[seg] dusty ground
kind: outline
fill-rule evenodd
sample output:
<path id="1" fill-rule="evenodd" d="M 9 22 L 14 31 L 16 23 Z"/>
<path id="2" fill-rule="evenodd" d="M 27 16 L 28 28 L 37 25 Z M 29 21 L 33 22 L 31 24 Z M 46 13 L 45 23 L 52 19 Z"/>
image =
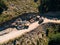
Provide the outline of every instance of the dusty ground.
<path id="1" fill-rule="evenodd" d="M 40 24 L 38 27 L 24 34 L 20 37 L 18 37 L 13 40 L 8 41 L 7 43 L 3 43 L 3 45 L 45 45 L 46 41 L 45 31 L 44 33 L 42 26 Z M 36 25 L 37 24 L 33 25 L 36 26 Z M 22 32 L 22 31 L 21 30 L 21 32 Z"/>
<path id="2" fill-rule="evenodd" d="M 15 28 L 13 29 L 14 31 L 11 32 L 5 35 L 2 36 L 0 36 L 0 43 L 6 42 L 12 39 L 12 40 L 15 39 L 17 37 L 21 36 L 23 34 L 27 32 L 28 32 L 36 28 L 39 26 L 38 22 L 36 22 L 30 25 L 28 29 L 18 30 L 16 29 Z M 15 31 L 16 30 L 16 31 Z"/>

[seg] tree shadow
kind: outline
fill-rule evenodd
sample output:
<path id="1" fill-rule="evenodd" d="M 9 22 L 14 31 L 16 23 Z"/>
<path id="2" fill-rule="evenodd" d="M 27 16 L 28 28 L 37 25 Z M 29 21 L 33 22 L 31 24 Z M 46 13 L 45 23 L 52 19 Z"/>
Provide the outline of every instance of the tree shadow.
<path id="1" fill-rule="evenodd" d="M 58 0 L 45 0 L 47 1 L 43 0 L 40 0 L 40 6 L 39 4 L 38 8 L 40 15 L 41 16 L 49 18 L 55 18 L 60 19 L 60 2 L 59 4 L 60 1 Z"/>
<path id="2" fill-rule="evenodd" d="M 3 11 L 8 9 L 8 8 L 3 1 L 0 1 L 0 13 L 1 15 Z"/>
<path id="3" fill-rule="evenodd" d="M 34 2 L 37 2 L 39 0 L 34 0 Z"/>

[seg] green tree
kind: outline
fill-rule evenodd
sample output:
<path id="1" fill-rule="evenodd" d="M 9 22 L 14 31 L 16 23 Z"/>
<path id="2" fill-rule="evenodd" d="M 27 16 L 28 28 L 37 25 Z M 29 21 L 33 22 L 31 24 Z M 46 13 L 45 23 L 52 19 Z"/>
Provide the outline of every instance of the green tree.
<path id="1" fill-rule="evenodd" d="M 60 45 L 60 33 L 58 34 L 56 34 L 52 36 L 51 37 L 49 41 L 48 45 Z"/>

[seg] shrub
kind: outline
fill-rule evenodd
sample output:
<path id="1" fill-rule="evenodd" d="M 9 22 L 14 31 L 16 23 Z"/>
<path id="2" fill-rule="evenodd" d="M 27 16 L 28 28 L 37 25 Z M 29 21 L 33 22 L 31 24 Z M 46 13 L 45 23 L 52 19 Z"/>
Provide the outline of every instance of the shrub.
<path id="1" fill-rule="evenodd" d="M 56 34 L 52 36 L 51 37 L 49 41 L 48 45 L 60 45 L 60 33 Z"/>
<path id="2" fill-rule="evenodd" d="M 5 4 L 3 0 L 1 0 L 0 3 L 0 14 L 5 10 L 7 10 L 7 6 Z"/>

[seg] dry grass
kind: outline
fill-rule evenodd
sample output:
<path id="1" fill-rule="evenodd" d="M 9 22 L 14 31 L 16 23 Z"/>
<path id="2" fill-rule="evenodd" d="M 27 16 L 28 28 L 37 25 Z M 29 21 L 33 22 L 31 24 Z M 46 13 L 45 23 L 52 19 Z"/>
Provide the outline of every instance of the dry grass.
<path id="1" fill-rule="evenodd" d="M 4 45 L 15 45 L 13 44 L 18 45 L 45 45 L 46 43 L 46 38 L 43 30 L 41 26 L 40 26 L 34 30 L 32 30 L 32 31 L 25 34 L 20 37 L 17 37 L 16 39 L 8 41 L 8 42 L 1 44 Z M 43 37 L 42 35 L 43 33 Z"/>
<path id="2" fill-rule="evenodd" d="M 38 8 L 36 7 L 38 7 L 38 3 L 34 3 L 34 1 L 33 0 L 27 1 L 29 0 L 3 0 L 6 5 L 8 8 L 7 10 L 2 12 L 2 14 L 0 14 L 0 23 L 7 21 L 7 20 L 11 20 L 11 19 L 20 15 L 24 13 L 35 12 L 33 13 L 38 12 Z"/>

